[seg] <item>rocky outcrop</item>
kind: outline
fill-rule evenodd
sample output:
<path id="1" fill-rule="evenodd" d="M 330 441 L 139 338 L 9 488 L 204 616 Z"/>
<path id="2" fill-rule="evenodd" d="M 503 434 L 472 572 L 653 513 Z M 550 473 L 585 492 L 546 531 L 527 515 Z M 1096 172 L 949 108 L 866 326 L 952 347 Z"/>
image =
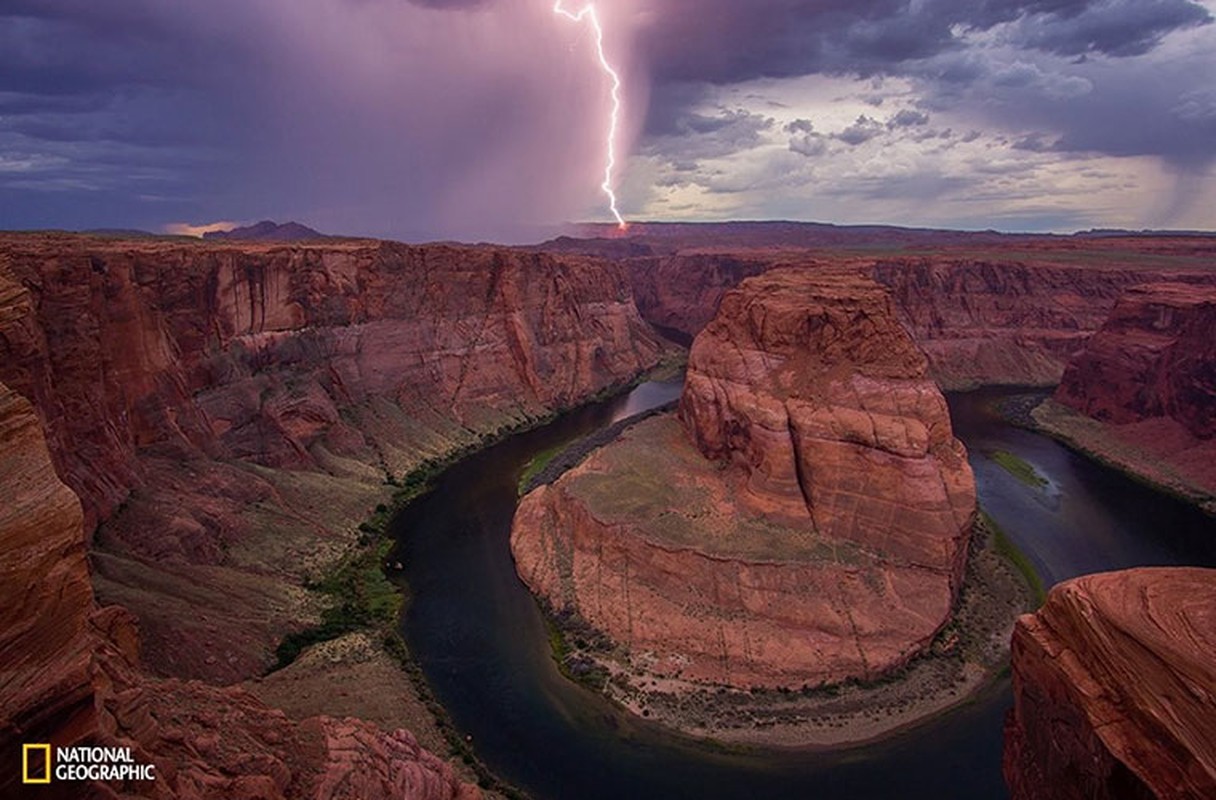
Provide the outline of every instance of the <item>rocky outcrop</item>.
<path id="1" fill-rule="evenodd" d="M 366 722 L 318 717 L 295 723 L 241 690 L 216 688 L 201 683 L 151 679 L 138 670 L 139 640 L 133 617 L 120 607 L 96 608 L 90 586 L 80 503 L 55 474 L 37 416 L 28 402 L 0 383 L 0 482 L 6 499 L 0 509 L 0 650 L 3 654 L 0 683 L 0 752 L 7 754 L 0 766 L 0 796 L 23 796 L 19 756 L 21 743 L 48 742 L 57 746 L 86 745 L 130 747 L 137 762 L 156 765 L 157 781 L 122 784 L 54 783 L 40 794 L 49 797 L 261 798 L 476 798 L 479 790 L 458 781 L 449 765 L 418 746 L 408 731 L 386 732 Z"/>
<path id="2" fill-rule="evenodd" d="M 94 714 L 90 674 L 90 643 L 87 634 L 93 602 L 81 525 L 82 517 L 79 501 L 55 475 L 37 417 L 27 401 L 0 383 L 0 482 L 4 499 L 0 506 L 0 653 L 4 653 L 0 673 L 0 741 L 11 746 L 25 734 L 89 723 Z M 0 750 L 11 755 L 15 749 L 4 745 Z M 9 770 L 12 757 L 4 759 L 4 768 Z"/>
<path id="3" fill-rule="evenodd" d="M 428 458 L 447 454 L 624 384 L 658 361 L 663 349 L 637 313 L 623 269 L 602 261 L 482 247 L 415 246 L 363 241 L 300 245 L 125 241 L 47 234 L 0 237 L 0 379 L 33 402 L 46 434 L 56 471 L 83 502 L 86 532 L 99 528 L 94 549 L 96 588 L 103 601 L 128 605 L 140 618 L 150 665 L 162 674 L 230 683 L 264 671 L 275 641 L 314 613 L 297 586 L 335 558 L 355 539 L 354 526 L 390 494 L 384 479 L 403 475 Z"/>
<path id="4" fill-rule="evenodd" d="M 962 575 L 975 500 L 973 479 L 962 447 L 952 434 L 944 400 L 926 373 L 926 362 L 898 322 L 882 287 L 850 273 L 816 277 L 804 270 L 776 270 L 748 280 L 725 296 L 716 317 L 697 338 L 691 354 L 679 422 L 669 415 L 642 422 L 553 483 L 524 497 L 513 524 L 512 548 L 521 578 L 557 612 L 576 615 L 623 647 L 631 671 L 737 687 L 814 685 L 853 677 L 874 678 L 924 649 L 947 619 Z"/>
<path id="5" fill-rule="evenodd" d="M 1190 284 L 1160 283 L 1128 288 L 1099 332 L 1089 340 L 1084 351 L 1070 363 L 1052 400 L 1033 413 L 1042 426 L 1080 449 L 1198 503 L 1216 514 L 1216 287 Z"/>
<path id="6" fill-rule="evenodd" d="M 738 464 L 748 472 L 746 498 L 764 510 L 780 511 L 794 517 L 809 514 L 816 530 L 829 537 L 889 551 L 912 563 L 957 577 L 961 573 L 965 536 L 975 504 L 974 483 L 961 443 L 954 439 L 944 399 L 929 376 L 926 360 L 900 324 L 883 288 L 866 279 L 846 274 L 829 279 L 793 270 L 780 270 L 755 278 L 725 298 L 717 316 L 698 338 L 691 355 L 679 413 L 694 443 L 706 458 Z"/>
<path id="7" fill-rule="evenodd" d="M 1006 723 L 1004 773 L 1015 800 L 1050 797 L 1059 799 L 1146 798 L 1175 799 L 1216 797 L 1216 661 L 1216 571 L 1184 568 L 1148 568 L 1086 576 L 1056 586 L 1039 612 L 1020 618 L 1013 637 L 1013 676 L 1015 705 Z"/>

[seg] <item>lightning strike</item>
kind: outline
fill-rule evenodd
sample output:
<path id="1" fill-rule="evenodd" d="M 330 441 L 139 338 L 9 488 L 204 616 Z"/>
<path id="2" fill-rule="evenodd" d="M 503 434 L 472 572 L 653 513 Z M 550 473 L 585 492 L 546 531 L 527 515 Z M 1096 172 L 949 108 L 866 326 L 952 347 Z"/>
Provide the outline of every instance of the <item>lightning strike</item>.
<path id="1" fill-rule="evenodd" d="M 603 182 L 600 187 L 609 200 L 609 207 L 618 224 L 619 230 L 626 230 L 627 224 L 617 207 L 617 200 L 613 186 L 616 161 L 615 142 L 617 134 L 622 103 L 621 98 L 621 81 L 619 75 L 609 62 L 605 54 L 603 42 L 603 30 L 593 3 L 588 3 L 576 12 L 569 11 L 564 7 L 564 0 L 555 0 L 553 12 L 575 22 L 589 21 L 595 36 L 596 51 L 601 70 L 609 77 L 612 86 L 611 91 L 612 106 L 607 137 L 606 163 Z"/>

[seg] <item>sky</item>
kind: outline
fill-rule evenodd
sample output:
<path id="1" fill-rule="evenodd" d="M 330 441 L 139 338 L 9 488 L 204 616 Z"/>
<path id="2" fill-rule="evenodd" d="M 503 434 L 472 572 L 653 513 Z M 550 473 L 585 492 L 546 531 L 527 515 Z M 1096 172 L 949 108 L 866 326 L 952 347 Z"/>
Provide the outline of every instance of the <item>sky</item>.
<path id="1" fill-rule="evenodd" d="M 610 220 L 602 182 L 610 96 L 590 27 L 556 16 L 547 0 L 0 0 L 0 228 L 121 228 L 189 232 L 266 219 L 297 220 L 326 232 L 403 239 L 538 241 L 572 220 Z M 597 0 L 606 56 L 622 78 L 623 112 L 614 180 L 625 217 L 638 220 L 782 219 L 1022 231 L 1074 231 L 1098 227 L 1216 229 L 1216 0 Z M 575 11 L 586 0 L 564 0 Z"/>

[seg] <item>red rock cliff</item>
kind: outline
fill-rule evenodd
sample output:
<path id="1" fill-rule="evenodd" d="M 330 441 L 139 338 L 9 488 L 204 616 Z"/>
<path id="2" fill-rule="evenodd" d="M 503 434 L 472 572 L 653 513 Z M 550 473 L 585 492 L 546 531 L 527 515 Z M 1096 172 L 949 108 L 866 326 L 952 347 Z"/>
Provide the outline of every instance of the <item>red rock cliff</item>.
<path id="1" fill-rule="evenodd" d="M 1021 618 L 1014 632 L 1012 657 L 1015 706 L 1007 720 L 1004 771 L 1014 799 L 1102 800 L 1106 798 L 1159 798 L 1163 800 L 1216 797 L 1216 660 L 1216 571 L 1184 568 L 1149 568 L 1086 576 L 1055 586 L 1041 611 Z"/>
<path id="2" fill-rule="evenodd" d="M 1057 401 L 1098 420 L 1118 425 L 1155 417 L 1169 417 L 1182 424 L 1195 438 L 1210 439 L 1216 435 L 1216 287 L 1175 284 L 1152 284 L 1128 288 L 1098 333 L 1089 340 L 1084 352 L 1070 363 L 1054 396 Z"/>
<path id="3" fill-rule="evenodd" d="M 1079 449 L 1193 501 L 1216 515 L 1216 286 L 1156 282 L 1127 289 L 1103 327 L 1069 365 L 1053 397 L 1033 412 L 1037 422 Z"/>
<path id="4" fill-rule="evenodd" d="M 59 476 L 82 498 L 87 532 L 103 521 L 95 545 L 95 587 L 103 601 L 125 604 L 140 617 L 150 665 L 161 674 L 230 682 L 263 672 L 276 640 L 313 614 L 297 587 L 354 541 L 356 524 L 389 495 L 385 476 L 400 476 L 427 458 L 480 442 L 485 436 L 577 403 L 633 378 L 658 360 L 662 347 L 636 312 L 623 269 L 602 261 L 487 248 L 344 242 L 307 245 L 179 243 L 105 240 L 63 235 L 8 235 L 0 238 L 0 379 L 34 403 Z"/>
<path id="5" fill-rule="evenodd" d="M 6 502 L 0 505 L 0 693 L 0 796 L 207 798 L 398 798 L 477 798 L 480 792 L 456 779 L 450 766 L 419 747 L 407 731 L 386 732 L 361 721 L 316 717 L 297 724 L 241 690 L 149 678 L 138 670 L 138 635 L 130 615 L 117 606 L 96 610 L 90 586 L 80 503 L 55 474 L 37 416 L 29 403 L 0 383 L 0 480 Z M 122 785 L 54 782 L 43 790 L 21 785 L 21 743 L 131 747 L 137 762 L 156 765 L 157 781 Z"/>
<path id="6" fill-rule="evenodd" d="M 963 569 L 975 498 L 973 481 L 962 446 L 953 438 L 944 400 L 926 373 L 925 361 L 895 317 L 883 288 L 852 274 L 821 277 L 799 270 L 777 270 L 752 278 L 727 294 L 714 320 L 698 336 L 691 354 L 679 422 L 669 417 L 642 422 L 555 482 L 524 497 L 513 523 L 512 548 L 520 576 L 556 610 L 573 612 L 627 648 L 632 671 L 732 687 L 798 686 L 880 675 L 924 649 L 948 618 Z"/>
<path id="7" fill-rule="evenodd" d="M 898 321 L 884 288 L 860 277 L 821 278 L 803 271 L 778 270 L 750 280 L 725 297 L 717 316 L 699 335 L 691 354 L 679 413 L 696 447 L 710 460 L 727 460 L 746 469 L 748 495 L 757 504 L 795 517 L 809 515 L 817 532 L 888 553 L 959 579 L 975 502 L 974 483 L 962 444 L 954 439 L 944 398 L 929 377 L 926 360 Z"/>
<path id="8" fill-rule="evenodd" d="M 851 265 L 890 288 L 899 315 L 929 360 L 931 374 L 944 389 L 962 389 L 984 384 L 1051 385 L 1058 382 L 1066 364 L 1081 351 L 1087 338 L 1101 326 L 1123 290 L 1133 285 L 1157 279 L 1216 286 L 1216 280 L 1205 270 L 1188 269 L 1195 262 L 1190 250 L 1210 244 L 1169 246 L 1168 241 L 1132 240 L 1124 242 L 1045 242 L 1032 249 L 1011 246 L 1016 252 L 979 257 L 956 255 L 948 245 L 930 256 L 872 259 L 856 253 L 816 251 L 799 255 L 792 251 L 691 252 L 662 257 L 630 259 L 630 275 L 641 313 L 651 322 L 694 337 L 712 317 L 725 292 L 749 276 L 794 263 L 812 271 Z M 1160 267 L 1145 266 L 1151 259 L 1160 262 Z M 1144 255 L 1128 255 L 1144 249 Z"/>

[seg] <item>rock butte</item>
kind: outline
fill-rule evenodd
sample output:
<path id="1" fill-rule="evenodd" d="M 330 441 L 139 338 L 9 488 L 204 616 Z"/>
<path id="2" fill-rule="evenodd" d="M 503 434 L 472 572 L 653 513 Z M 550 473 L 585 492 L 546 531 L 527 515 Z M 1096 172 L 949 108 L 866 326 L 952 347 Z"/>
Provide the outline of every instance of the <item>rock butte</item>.
<path id="1" fill-rule="evenodd" d="M 1216 570 L 1181 568 L 1144 568 L 1081 577 L 1055 586 L 1040 612 L 1020 618 L 1013 639 L 1015 705 L 1007 721 L 1004 770 L 1014 800 L 1048 797 L 1064 800 L 1103 800 L 1107 798 L 1160 798 L 1164 800 L 1216 797 L 1216 606 Z"/>
<path id="2" fill-rule="evenodd" d="M 850 263 L 890 288 L 898 314 L 929 359 L 930 372 L 944 390 L 970 389 L 982 385 L 1055 386 L 1070 359 L 1079 354 L 1089 336 L 1099 329 L 1125 288 L 1161 280 L 1216 287 L 1216 276 L 1206 267 L 1213 255 L 1211 241 L 1162 239 L 1014 242 L 981 250 L 956 245 L 931 248 L 927 255 L 882 257 L 822 248 L 813 252 L 725 249 L 626 259 L 639 309 L 648 321 L 693 337 L 712 318 L 723 295 L 743 279 L 789 263 L 812 270 Z"/>
<path id="3" fill-rule="evenodd" d="M 1084 350 L 1070 363 L 1052 400 L 1033 413 L 1043 426 L 1081 449 L 1199 503 L 1210 513 L 1216 514 L 1216 287 L 1173 283 L 1155 283 L 1131 288 L 1122 296 L 1103 327 L 1089 339 Z"/>
<path id="4" fill-rule="evenodd" d="M 896 317 L 885 290 L 871 280 L 846 272 L 827 277 L 804 270 L 775 270 L 747 280 L 724 297 L 717 315 L 694 342 L 679 416 L 645 421 L 556 481 L 525 496 L 513 522 L 512 548 L 521 578 L 557 611 L 571 611 L 627 648 L 635 671 L 731 686 L 801 686 L 883 674 L 924 649 L 948 619 L 963 569 L 975 501 L 973 478 L 961 444 L 953 437 L 944 400 L 927 373 L 926 361 Z"/>

